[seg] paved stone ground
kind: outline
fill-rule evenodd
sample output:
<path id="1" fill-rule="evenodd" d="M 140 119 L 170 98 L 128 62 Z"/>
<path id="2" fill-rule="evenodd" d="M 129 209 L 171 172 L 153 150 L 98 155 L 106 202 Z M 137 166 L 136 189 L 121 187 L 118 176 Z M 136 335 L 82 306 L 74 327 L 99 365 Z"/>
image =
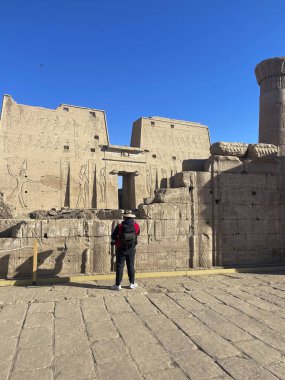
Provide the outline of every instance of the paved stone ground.
<path id="1" fill-rule="evenodd" d="M 139 281 L 139 288 L 134 290 L 125 289 L 120 292 L 110 291 L 108 282 L 47 286 L 35 288 L 13 287 L 0 288 L 0 379 L 18 380 L 81 379 L 151 380 L 214 379 L 285 379 L 285 273 L 273 274 L 244 274 L 162 278 Z"/>

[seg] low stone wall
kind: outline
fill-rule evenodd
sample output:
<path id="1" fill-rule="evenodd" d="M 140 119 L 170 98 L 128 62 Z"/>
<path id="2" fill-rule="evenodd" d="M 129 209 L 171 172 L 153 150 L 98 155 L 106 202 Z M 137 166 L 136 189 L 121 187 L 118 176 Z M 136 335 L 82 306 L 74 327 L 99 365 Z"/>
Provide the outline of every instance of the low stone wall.
<path id="1" fill-rule="evenodd" d="M 114 249 L 110 245 L 110 234 L 119 220 L 90 220 L 70 219 L 68 220 L 13 220 L 14 226 L 4 230 L 9 237 L 0 238 L 0 278 L 7 278 L 26 277 L 31 275 L 33 246 L 34 240 L 37 239 L 39 246 L 38 260 L 39 276 L 83 274 L 100 273 L 111 273 L 115 267 Z M 189 267 L 189 238 L 188 229 L 189 223 L 180 219 L 174 220 L 169 215 L 168 219 L 153 220 L 138 219 L 141 230 L 136 258 L 136 270 L 141 271 L 172 270 Z M 8 220 L 1 220 L 0 225 L 1 230 L 7 227 Z"/>

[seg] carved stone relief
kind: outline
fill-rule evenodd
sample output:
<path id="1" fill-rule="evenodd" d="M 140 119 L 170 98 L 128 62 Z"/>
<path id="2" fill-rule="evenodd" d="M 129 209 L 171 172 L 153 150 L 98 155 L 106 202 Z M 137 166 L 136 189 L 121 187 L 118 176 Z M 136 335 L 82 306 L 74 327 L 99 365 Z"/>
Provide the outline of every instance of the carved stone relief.
<path id="1" fill-rule="evenodd" d="M 89 185 L 88 173 L 88 169 L 87 164 L 83 164 L 85 165 L 81 165 L 79 176 L 78 181 L 77 179 L 77 184 L 79 188 L 78 198 L 77 199 L 76 208 L 87 208 L 88 206 Z"/>
<path id="2" fill-rule="evenodd" d="M 29 182 L 31 183 L 35 182 L 39 182 L 40 181 L 33 180 L 28 178 L 27 173 L 27 161 L 23 160 L 21 164 L 18 172 L 11 169 L 10 160 L 11 159 L 7 159 L 7 171 L 10 176 L 14 178 L 15 178 L 16 182 L 15 186 L 12 192 L 8 195 L 7 200 L 12 202 L 12 200 L 14 204 L 15 200 L 21 208 L 23 208 L 28 207 L 24 198 L 24 185 Z"/>
<path id="3" fill-rule="evenodd" d="M 99 196 L 99 202 L 104 202 L 105 200 L 106 181 L 106 177 L 105 168 L 101 168 L 99 178 L 99 191 L 100 189 Z"/>
<path id="4" fill-rule="evenodd" d="M 151 170 L 147 169 L 146 172 L 146 182 L 147 192 L 150 197 L 152 194 L 152 175 Z"/>

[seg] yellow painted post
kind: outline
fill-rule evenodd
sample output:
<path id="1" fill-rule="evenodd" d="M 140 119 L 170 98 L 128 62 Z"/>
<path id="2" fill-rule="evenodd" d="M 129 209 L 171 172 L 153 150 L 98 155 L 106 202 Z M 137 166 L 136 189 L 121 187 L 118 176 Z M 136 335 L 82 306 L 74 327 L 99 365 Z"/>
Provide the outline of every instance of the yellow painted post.
<path id="1" fill-rule="evenodd" d="M 37 277 L 37 271 L 38 253 L 38 242 L 35 238 L 33 248 L 33 262 L 32 279 L 32 284 L 35 285 L 36 285 Z"/>

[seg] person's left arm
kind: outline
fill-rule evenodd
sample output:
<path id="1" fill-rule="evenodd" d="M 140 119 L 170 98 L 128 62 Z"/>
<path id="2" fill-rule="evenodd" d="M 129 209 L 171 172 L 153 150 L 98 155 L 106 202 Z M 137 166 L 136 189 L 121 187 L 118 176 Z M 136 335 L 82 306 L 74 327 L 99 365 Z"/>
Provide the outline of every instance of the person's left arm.
<path id="1" fill-rule="evenodd" d="M 113 244 L 117 241 L 119 234 L 119 226 L 117 225 L 114 230 L 112 234 L 111 235 L 111 243 L 113 243 Z"/>

